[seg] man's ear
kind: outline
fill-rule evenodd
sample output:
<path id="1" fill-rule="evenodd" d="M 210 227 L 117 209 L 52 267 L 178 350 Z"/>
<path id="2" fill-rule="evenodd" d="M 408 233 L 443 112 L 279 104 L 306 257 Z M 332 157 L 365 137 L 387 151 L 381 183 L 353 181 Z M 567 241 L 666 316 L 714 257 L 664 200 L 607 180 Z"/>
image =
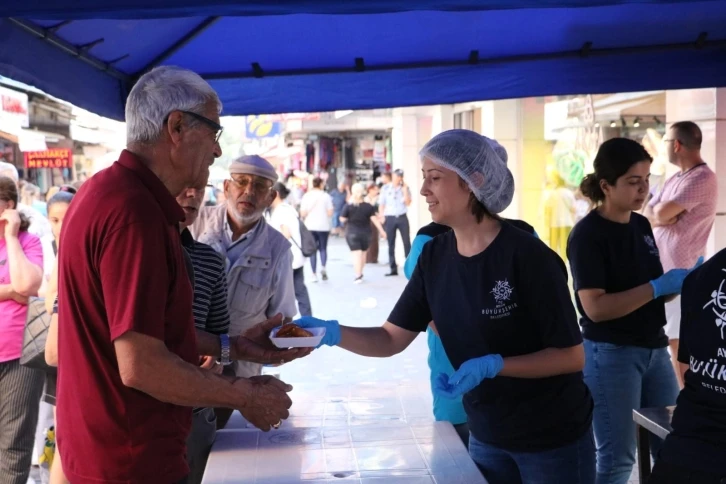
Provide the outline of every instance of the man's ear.
<path id="1" fill-rule="evenodd" d="M 166 130 L 165 130 L 173 144 L 177 145 L 181 142 L 183 126 L 183 113 L 180 111 L 172 111 L 169 116 L 166 125 Z"/>

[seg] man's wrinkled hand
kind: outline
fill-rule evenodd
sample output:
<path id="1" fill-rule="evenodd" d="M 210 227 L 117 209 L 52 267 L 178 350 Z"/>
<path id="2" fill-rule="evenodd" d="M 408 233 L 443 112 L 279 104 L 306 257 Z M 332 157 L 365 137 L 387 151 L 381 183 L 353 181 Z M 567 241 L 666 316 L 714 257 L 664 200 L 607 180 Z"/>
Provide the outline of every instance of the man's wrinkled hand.
<path id="1" fill-rule="evenodd" d="M 283 350 L 274 346 L 269 338 L 270 332 L 275 328 L 283 324 L 283 316 L 279 314 L 274 317 L 256 325 L 244 332 L 241 336 L 234 339 L 233 346 L 235 359 L 270 365 L 276 365 L 283 364 L 308 355 L 312 352 L 313 348 L 296 348 Z"/>
<path id="2" fill-rule="evenodd" d="M 265 432 L 280 425 L 281 421 L 289 417 L 289 412 L 292 402 L 287 393 L 292 390 L 292 386 L 288 385 L 274 377 L 268 375 L 252 377 L 248 379 L 241 378 L 235 381 L 234 385 L 239 386 L 246 396 L 246 404 L 238 409 L 245 418 L 256 427 Z"/>

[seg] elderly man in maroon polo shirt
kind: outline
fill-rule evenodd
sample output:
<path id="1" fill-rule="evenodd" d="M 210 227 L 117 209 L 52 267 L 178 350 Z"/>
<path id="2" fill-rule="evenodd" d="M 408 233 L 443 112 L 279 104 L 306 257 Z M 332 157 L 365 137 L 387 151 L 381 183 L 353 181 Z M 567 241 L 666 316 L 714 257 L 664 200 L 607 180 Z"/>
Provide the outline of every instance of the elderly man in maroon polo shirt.
<path id="1" fill-rule="evenodd" d="M 197 366 L 199 354 L 277 364 L 307 354 L 296 350 L 277 352 L 271 348 L 265 334 L 277 321 L 267 321 L 235 339 L 194 331 L 191 287 L 178 227 L 185 214 L 174 198 L 186 187 L 206 184 L 210 164 L 221 154 L 219 115 L 222 106 L 214 90 L 198 75 L 180 68 L 160 67 L 142 76 L 130 93 L 126 105 L 127 147 L 117 162 L 85 183 L 65 218 L 59 258 L 59 362 L 57 410 L 58 444 L 66 476 L 72 484 L 111 483 L 157 484 L 183 482 L 189 471 L 185 457 L 185 441 L 191 426 L 192 406 L 236 408 L 257 427 L 267 431 L 288 416 L 290 386 L 271 377 L 241 378 L 218 376 Z"/>

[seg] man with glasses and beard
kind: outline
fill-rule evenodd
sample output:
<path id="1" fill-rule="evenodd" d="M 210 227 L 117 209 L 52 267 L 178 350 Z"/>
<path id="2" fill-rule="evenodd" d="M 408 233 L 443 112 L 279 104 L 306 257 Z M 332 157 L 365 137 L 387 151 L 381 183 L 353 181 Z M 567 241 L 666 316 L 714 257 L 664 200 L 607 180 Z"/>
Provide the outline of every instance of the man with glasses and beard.
<path id="1" fill-rule="evenodd" d="M 297 314 L 293 278 L 291 245 L 282 234 L 267 224 L 263 215 L 276 197 L 272 187 L 278 178 L 274 168 L 267 160 L 258 156 L 244 156 L 232 162 L 229 168 L 230 178 L 223 183 L 226 203 L 213 207 L 201 207 L 199 216 L 190 229 L 197 240 L 212 247 L 226 259 L 229 313 L 231 322 L 229 336 L 240 335 L 260 321 L 282 314 L 284 320 L 291 320 Z M 236 361 L 229 368 L 238 376 L 250 377 L 261 374 L 262 365 L 257 363 Z M 233 410 L 217 409 L 218 427 L 223 429 Z"/>

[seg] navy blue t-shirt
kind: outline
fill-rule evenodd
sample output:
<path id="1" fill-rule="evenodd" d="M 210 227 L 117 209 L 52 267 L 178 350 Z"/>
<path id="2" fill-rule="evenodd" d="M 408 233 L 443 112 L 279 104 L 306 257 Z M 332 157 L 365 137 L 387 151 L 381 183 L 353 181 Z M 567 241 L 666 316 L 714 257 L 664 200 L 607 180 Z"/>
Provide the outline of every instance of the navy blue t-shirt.
<path id="1" fill-rule="evenodd" d="M 661 456 L 679 466 L 726 477 L 726 250 L 722 250 L 702 266 L 687 277 L 684 283 L 681 298 L 681 322 L 678 361 L 690 366 L 685 375 L 685 386 L 678 398 L 672 422 L 673 432 L 667 438 L 661 452 Z"/>
<path id="2" fill-rule="evenodd" d="M 499 354 L 505 357 L 529 354 L 551 347 L 566 348 L 580 344 L 582 339 L 569 293 L 564 263 L 551 249 L 531 235 L 504 222 L 499 234 L 486 250 L 472 257 L 460 256 L 453 230 L 438 236 L 425 245 L 411 279 L 388 319 L 391 323 L 411 331 L 425 331 L 429 322 L 434 320 L 446 352 L 456 370 L 467 360 L 491 354 Z M 485 380 L 463 398 L 471 432 L 479 440 L 504 449 L 523 451 L 538 451 L 559 447 L 577 440 L 590 428 L 593 406 L 592 397 L 583 381 L 582 372 L 539 379 L 520 379 L 500 376 Z"/>
<path id="3" fill-rule="evenodd" d="M 434 222 L 431 223 L 421 228 L 417 233 L 417 235 L 425 235 L 433 238 L 451 230 L 450 227 Z M 530 234 L 535 234 L 534 228 L 529 224 L 521 220 L 513 219 L 501 219 L 504 221 L 513 226 Z"/>
<path id="4" fill-rule="evenodd" d="M 663 275 L 663 271 L 658 250 L 649 221 L 640 214 L 632 213 L 630 222 L 626 224 L 607 220 L 594 209 L 575 226 L 568 240 L 567 252 L 573 278 L 577 307 L 580 312 L 584 338 L 592 341 L 648 348 L 662 348 L 669 344 L 663 328 L 666 322 L 665 311 L 665 301 L 663 297 L 653 300 L 624 317 L 596 323 L 591 320 L 584 311 L 578 292 L 583 289 L 602 289 L 609 293 L 623 292 L 644 284 Z"/>

